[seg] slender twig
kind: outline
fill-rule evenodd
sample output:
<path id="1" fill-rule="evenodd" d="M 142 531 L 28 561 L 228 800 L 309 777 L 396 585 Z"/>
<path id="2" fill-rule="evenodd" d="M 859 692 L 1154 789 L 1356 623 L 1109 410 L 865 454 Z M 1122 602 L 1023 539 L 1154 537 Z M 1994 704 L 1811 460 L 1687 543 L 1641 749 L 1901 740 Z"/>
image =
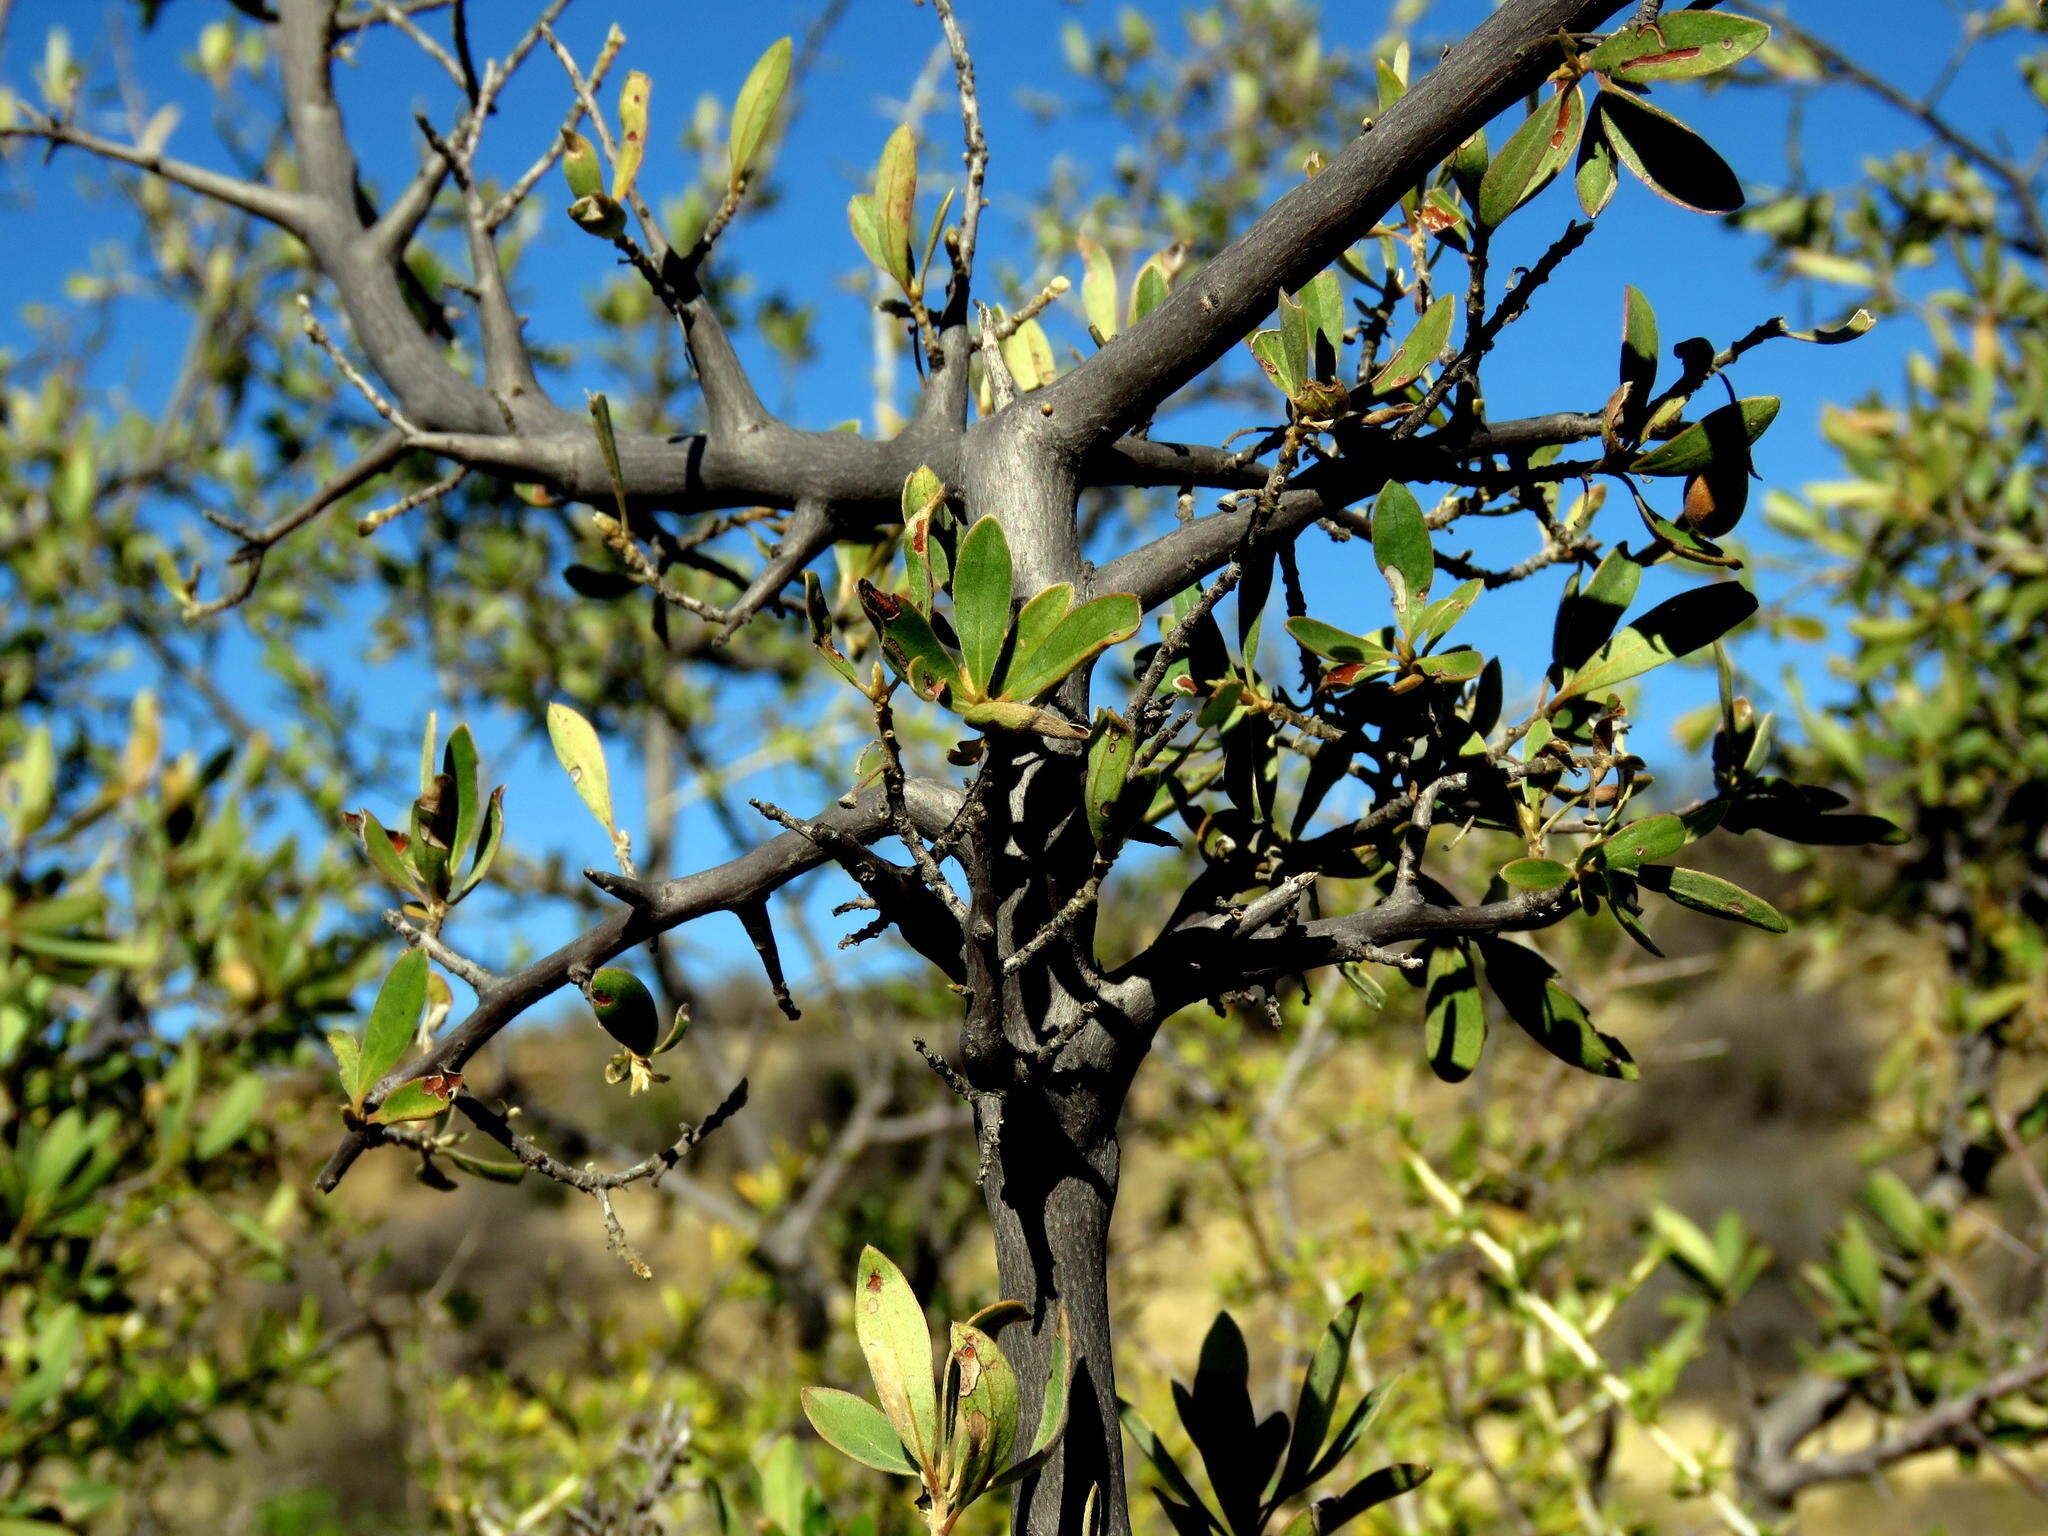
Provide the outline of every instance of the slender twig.
<path id="1" fill-rule="evenodd" d="M 513 1154 L 522 1165 L 546 1177 L 587 1194 L 597 1195 L 619 1190 L 641 1182 L 655 1183 L 747 1103 L 748 1083 L 743 1077 L 703 1122 L 683 1126 L 677 1141 L 625 1168 L 607 1173 L 568 1166 L 514 1130 L 508 1118 L 464 1087 L 455 1098 L 455 1105 L 481 1132 Z"/>
<path id="2" fill-rule="evenodd" d="M 979 220 L 984 198 L 988 148 L 981 121 L 973 63 L 950 0 L 933 0 L 954 66 L 962 120 L 967 181 L 958 239 L 947 244 L 955 272 L 948 293 L 947 313 L 955 322 L 964 321 L 977 245 Z"/>
<path id="3" fill-rule="evenodd" d="M 1398 443 L 1412 436 L 1456 385 L 1473 374 L 1481 360 L 1491 349 L 1504 329 L 1524 314 L 1532 296 L 1593 231 L 1593 220 L 1570 221 L 1565 230 L 1503 298 L 1485 324 L 1467 338 L 1464 347 L 1392 431 L 1391 439 Z"/>
<path id="4" fill-rule="evenodd" d="M 308 338 L 327 355 L 344 377 L 384 420 L 408 438 L 418 436 L 418 430 L 393 403 L 386 399 L 354 365 L 332 339 L 314 314 L 310 294 L 301 293 L 296 300 L 302 314 L 302 327 Z"/>
<path id="5" fill-rule="evenodd" d="M 396 502 L 372 511 L 359 521 L 356 532 L 365 538 L 405 513 L 438 500 L 456 489 L 471 471 L 465 466 L 427 486 L 408 494 Z"/>
<path id="6" fill-rule="evenodd" d="M 1090 876 L 1068 901 L 1033 936 L 1003 960 L 1002 971 L 1005 976 L 1013 975 L 1024 967 L 1050 942 L 1073 925 L 1096 904 L 1107 872 L 1107 861 L 1099 857 Z"/>
<path id="7" fill-rule="evenodd" d="M 374 9 L 390 24 L 402 32 L 431 59 L 443 69 L 463 92 L 474 100 L 475 84 L 473 69 L 467 72 L 448 48 L 418 25 L 407 12 L 389 0 L 379 0 Z"/>
<path id="8" fill-rule="evenodd" d="M 966 919 L 967 904 L 954 890 L 910 818 L 903 792 L 905 776 L 892 705 L 893 684 L 883 683 L 878 674 L 871 698 L 882 762 L 881 777 L 896 832 L 928 888 L 946 905 L 956 918 Z"/>
<path id="9" fill-rule="evenodd" d="M 389 910 L 384 915 L 386 923 L 411 946 L 420 949 L 430 958 L 481 994 L 500 985 L 503 978 L 487 968 L 452 949 L 434 933 L 418 925 L 397 910 Z"/>

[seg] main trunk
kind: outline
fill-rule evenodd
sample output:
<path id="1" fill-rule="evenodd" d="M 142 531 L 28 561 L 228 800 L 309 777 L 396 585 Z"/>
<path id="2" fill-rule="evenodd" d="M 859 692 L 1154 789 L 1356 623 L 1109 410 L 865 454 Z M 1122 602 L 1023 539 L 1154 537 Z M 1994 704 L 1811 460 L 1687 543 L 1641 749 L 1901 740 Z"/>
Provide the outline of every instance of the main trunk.
<path id="1" fill-rule="evenodd" d="M 1107 1287 L 1108 1236 L 1118 1181 L 1117 1122 L 1137 1056 L 1135 1032 L 1104 1010 L 1093 959 L 1094 914 L 1063 922 L 1049 942 L 1036 943 L 1090 877 L 1097 851 L 1083 808 L 1084 753 L 1076 743 L 997 734 L 988 738 L 983 822 L 966 846 L 973 894 L 969 1011 L 961 1041 L 965 1074 L 981 1093 L 975 1112 L 989 1163 L 984 1183 L 1004 1295 L 1032 1307 L 1030 1330 L 1014 1325 L 1001 1341 L 1020 1373 L 1026 1426 L 1036 1426 L 1051 1331 L 1063 1306 L 1072 1332 L 1074 1364 L 1068 1423 L 1051 1459 L 1015 1490 L 1014 1536 L 1086 1536 L 1081 1519 L 1092 1489 L 1106 1536 L 1129 1536 Z M 1056 445 L 1040 412 L 1003 413 L 972 430 L 961 464 L 967 513 L 1000 517 L 1012 552 L 1018 599 L 1081 577 L 1074 464 Z M 1057 695 L 1073 720 L 1089 719 L 1089 686 L 1085 667 Z M 1026 951 L 1030 958 L 1013 970 L 1005 961 Z"/>
<path id="2" fill-rule="evenodd" d="M 1047 1338 L 1061 1307 L 1067 1312 L 1075 1358 L 1068 1424 L 1059 1449 L 1042 1471 L 1017 1487 L 1015 1536 L 1085 1536 L 1080 1520 L 1092 1487 L 1109 1536 L 1126 1536 L 1128 1525 L 1107 1290 L 1107 1244 L 1118 1179 L 1119 1149 L 1113 1126 L 1103 1136 L 1077 1139 L 1067 1129 L 1075 1117 L 1092 1124 L 1098 1105 L 1061 1104 L 1056 1097 L 1011 1093 L 1003 1105 L 1000 1124 L 985 1127 L 996 1149 L 984 1188 L 993 1228 L 1003 1296 L 1026 1302 L 1034 1310 L 1030 1338 L 1016 1327 L 1004 1341 L 1028 1389 L 1043 1380 Z M 1036 1423 L 1035 1390 L 1024 1421 Z"/>

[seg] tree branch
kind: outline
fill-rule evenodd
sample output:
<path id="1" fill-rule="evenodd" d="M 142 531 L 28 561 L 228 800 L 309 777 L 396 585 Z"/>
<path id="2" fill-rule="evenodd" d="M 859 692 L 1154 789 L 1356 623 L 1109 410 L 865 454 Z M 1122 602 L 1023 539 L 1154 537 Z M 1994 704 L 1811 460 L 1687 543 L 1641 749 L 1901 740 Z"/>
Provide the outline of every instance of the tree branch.
<path id="1" fill-rule="evenodd" d="M 1167 932 L 1112 978 L 1112 998 L 1127 1014 L 1157 1023 L 1182 1007 L 1214 994 L 1368 956 L 1388 945 L 1431 936 L 1491 934 L 1543 926 L 1566 911 L 1557 891 L 1526 892 L 1479 906 L 1448 906 L 1416 900 L 1389 900 L 1361 913 L 1296 923 L 1283 931 L 1260 930 L 1233 936 L 1237 912 L 1208 913 Z"/>
<path id="2" fill-rule="evenodd" d="M 505 1116 L 465 1088 L 458 1091 L 454 1104 L 481 1132 L 513 1154 L 522 1165 L 550 1179 L 591 1195 L 618 1190 L 642 1181 L 655 1182 L 748 1102 L 748 1082 L 743 1077 L 702 1123 L 683 1127 L 676 1142 L 626 1168 L 608 1173 L 565 1165 L 534 1143 L 518 1134 Z"/>
<path id="3" fill-rule="evenodd" d="M 149 172 L 186 189 L 296 233 L 310 205 L 301 195 L 209 170 L 140 146 L 123 144 L 61 121 L 34 114 L 29 122 L 0 126 L 0 141 L 18 137 L 79 148 L 95 155 Z"/>
<path id="4" fill-rule="evenodd" d="M 1510 0 L 1450 52 L 1439 65 L 1317 175 L 1294 188 L 1140 323 L 1120 333 L 1081 365 L 1013 409 L 1049 412 L 1048 429 L 1067 451 L 1077 456 L 1144 419 L 1162 402 L 1233 348 L 1273 306 L 1278 288 L 1295 289 L 1334 260 L 1474 129 L 1537 85 L 1554 62 L 1557 35 L 1588 31 L 1621 7 L 1615 0 Z"/>
<path id="5" fill-rule="evenodd" d="M 1389 434 L 1364 435 L 1342 455 L 1320 461 L 1297 475 L 1264 516 L 1256 508 L 1214 513 L 1181 525 L 1097 569 L 1088 580 L 1089 595 L 1132 591 L 1148 609 L 1223 567 L 1239 555 L 1247 533 L 1259 522 L 1258 546 L 1266 548 L 1376 492 L 1390 479 L 1458 482 L 1457 465 L 1466 460 L 1598 438 L 1601 424 L 1596 414 L 1555 413 L 1485 426 L 1453 436 L 1437 435 L 1397 443 Z M 1194 483 L 1214 483 L 1232 475 L 1246 490 L 1262 484 L 1266 471 L 1254 464 L 1232 469 L 1216 456 L 1222 451 L 1173 448 L 1172 456 L 1136 451 L 1137 440 L 1126 439 L 1115 447 L 1126 452 L 1134 473 L 1153 468 L 1163 473 L 1178 456 L 1202 467 L 1210 477 Z"/>
<path id="6" fill-rule="evenodd" d="M 460 1026 L 442 1036 L 429 1053 L 387 1075 L 368 1098 L 373 1106 L 406 1080 L 455 1071 L 516 1018 L 571 980 L 572 973 L 593 970 L 656 934 L 716 911 L 731 911 L 757 901 L 803 873 L 829 861 L 829 854 L 813 836 L 791 832 L 773 839 L 729 862 L 690 876 L 640 886 L 638 900 L 544 958 L 506 976 L 479 994 L 476 1006 Z M 885 797 L 877 786 L 861 794 L 851 807 L 834 807 L 811 822 L 863 844 L 893 830 Z M 961 800 L 956 790 L 930 781 L 916 780 L 904 786 L 910 813 L 927 835 L 936 835 L 948 825 Z M 318 1189 L 329 1193 L 373 1140 L 373 1130 L 350 1130 L 315 1180 Z"/>
<path id="7" fill-rule="evenodd" d="M 1752 1461 L 1747 1470 L 1749 1481 L 1759 1494 L 1785 1506 L 1801 1491 L 1817 1484 L 1870 1477 L 1916 1455 L 1969 1442 L 1976 1417 L 1998 1402 L 2048 1381 L 2048 1353 L 2042 1353 L 1990 1378 L 1971 1391 L 1946 1400 L 1855 1449 L 1796 1458 L 1772 1445 L 1764 1459 Z M 1799 1419 L 1808 1433 L 1828 1416 L 1814 1412 L 1833 1395 L 1817 1388 L 1808 1399 L 1801 1398 Z"/>

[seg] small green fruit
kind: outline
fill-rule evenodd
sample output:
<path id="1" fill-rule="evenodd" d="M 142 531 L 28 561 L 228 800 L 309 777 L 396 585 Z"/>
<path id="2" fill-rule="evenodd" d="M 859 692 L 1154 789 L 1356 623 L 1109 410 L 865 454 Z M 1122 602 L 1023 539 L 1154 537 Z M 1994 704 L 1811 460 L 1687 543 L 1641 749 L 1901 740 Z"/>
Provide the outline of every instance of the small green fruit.
<path id="1" fill-rule="evenodd" d="M 624 968 L 608 967 L 598 971 L 591 979 L 586 994 L 596 1016 L 608 1033 L 629 1052 L 644 1058 L 652 1053 L 658 1041 L 659 1021 L 658 1012 L 650 992 L 636 975 Z"/>

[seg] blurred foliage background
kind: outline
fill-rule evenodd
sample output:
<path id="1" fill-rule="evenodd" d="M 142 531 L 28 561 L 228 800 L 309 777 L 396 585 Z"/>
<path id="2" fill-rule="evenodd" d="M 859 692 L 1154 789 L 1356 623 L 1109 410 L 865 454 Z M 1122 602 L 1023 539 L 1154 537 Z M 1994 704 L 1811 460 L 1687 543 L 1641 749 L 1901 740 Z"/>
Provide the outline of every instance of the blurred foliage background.
<path id="1" fill-rule="evenodd" d="M 666 633 L 640 601 L 573 601 L 561 573 L 589 543 L 563 515 L 466 488 L 418 512 L 415 537 L 360 540 L 361 503 L 327 514 L 240 610 L 188 626 L 171 594 L 220 519 L 333 470 L 366 414 L 280 317 L 308 276 L 292 243 L 130 173 L 94 167 L 97 194 L 132 205 L 140 234 L 118 261 L 96 252 L 0 377 L 0 1533 L 623 1530 L 824 1531 L 911 1528 L 895 1490 L 824 1453 L 799 1426 L 797 1385 L 858 1376 L 843 1292 L 863 1243 L 891 1253 L 931 1305 L 961 1314 L 994 1295 L 966 1115 L 908 1048 L 951 1011 L 925 984 L 838 964 L 822 914 L 796 907 L 810 1024 L 789 1025 L 750 971 L 671 944 L 657 960 L 663 992 L 697 1020 L 666 1085 L 630 1101 L 601 1081 L 606 1045 L 582 1016 L 521 1029 L 494 1070 L 566 1161 L 632 1161 L 748 1075 L 753 1101 L 691 1164 L 617 1203 L 653 1280 L 618 1262 L 585 1203 L 555 1186 L 448 1177 L 447 1160 L 374 1159 L 331 1201 L 309 1192 L 336 1125 L 325 1030 L 354 1016 L 389 959 L 379 894 L 340 820 L 374 779 L 336 681 L 381 656 L 422 660 L 444 710 L 537 733 L 547 700 L 572 699 L 639 768 L 641 867 L 671 868 L 682 801 L 738 825 L 707 725 L 741 701 L 764 769 L 834 794 L 858 724 L 820 699 L 800 637 L 759 625 L 726 650 Z M 1810 1533 L 2034 1532 L 2048 1526 L 2041 1377 L 2044 1298 L 2048 868 L 2048 308 L 2037 111 L 2006 146 L 1975 138 L 1792 19 L 1726 90 L 1812 103 L 1858 94 L 1897 110 L 1854 181 L 1762 188 L 1737 221 L 1772 274 L 1835 284 L 1912 337 L 1910 361 L 1822 417 L 1838 463 L 1823 484 L 1771 487 L 1761 557 L 1795 569 L 1805 619 L 1779 615 L 1812 688 L 1760 728 L 1794 814 L 1821 784 L 1907 831 L 1902 845 L 1761 851 L 1725 871 L 1795 917 L 1789 938 L 1667 918 L 1662 959 L 1580 933 L 1558 957 L 1606 1029 L 1629 1040 L 1644 1081 L 1605 1083 L 1502 1039 L 1469 1083 L 1438 1083 L 1422 1059 L 1419 991 L 1329 982 L 1280 1017 L 1196 1010 L 1170 1028 L 1132 1106 L 1115 1278 L 1132 1401 L 1179 1448 L 1170 1395 L 1220 1305 L 1244 1326 L 1256 1401 L 1282 1402 L 1326 1317 L 1362 1292 L 1354 1378 L 1389 1387 L 1364 1455 L 1435 1465 L 1432 1481 L 1373 1517 L 1390 1532 L 1685 1532 L 1724 1529 L 1727 1500 Z M 1212 252 L 1373 89 L 1373 58 L 1438 40 L 1421 6 L 1397 6 L 1376 40 L 1289 0 L 1225 0 L 1182 17 L 1067 29 L 1073 90 L 1135 146 L 1105 183 L 1052 172 L 1007 249 L 1019 282 L 1057 267 L 1089 231 L 1128 269 L 1167 240 Z M 217 97 L 216 132 L 248 164 L 278 155 L 261 34 L 237 8 L 145 4 L 107 24 L 146 47 L 174 47 Z M 618 410 L 646 426 L 689 416 L 689 370 L 643 291 L 625 275 L 596 284 L 578 351 L 616 373 Z M 530 944 L 514 913 L 602 906 L 516 805 L 478 918 Z M 188 322 L 172 394 L 146 410 L 100 379 L 120 303 L 159 306 Z M 1790 1393 L 1846 1458 L 1957 1400 L 1973 1409 L 1911 1453 L 1793 1486 L 1770 1437 Z M 1958 48 L 2048 103 L 2037 6 L 1952 7 Z M 5 76 L 25 96 L 84 90 L 149 133 L 148 107 L 17 30 Z M 719 299 L 802 380 L 814 309 L 742 284 Z M 17 230 L 60 189 L 18 144 L 8 172 Z M 250 719 L 221 681 L 255 669 L 276 704 Z M 684 130 L 714 188 L 715 108 Z M 707 205 L 694 191 L 666 211 L 685 232 Z M 1180 876 L 1165 858 L 1146 872 L 1168 902 Z M 877 386 L 907 364 L 877 340 Z"/>

